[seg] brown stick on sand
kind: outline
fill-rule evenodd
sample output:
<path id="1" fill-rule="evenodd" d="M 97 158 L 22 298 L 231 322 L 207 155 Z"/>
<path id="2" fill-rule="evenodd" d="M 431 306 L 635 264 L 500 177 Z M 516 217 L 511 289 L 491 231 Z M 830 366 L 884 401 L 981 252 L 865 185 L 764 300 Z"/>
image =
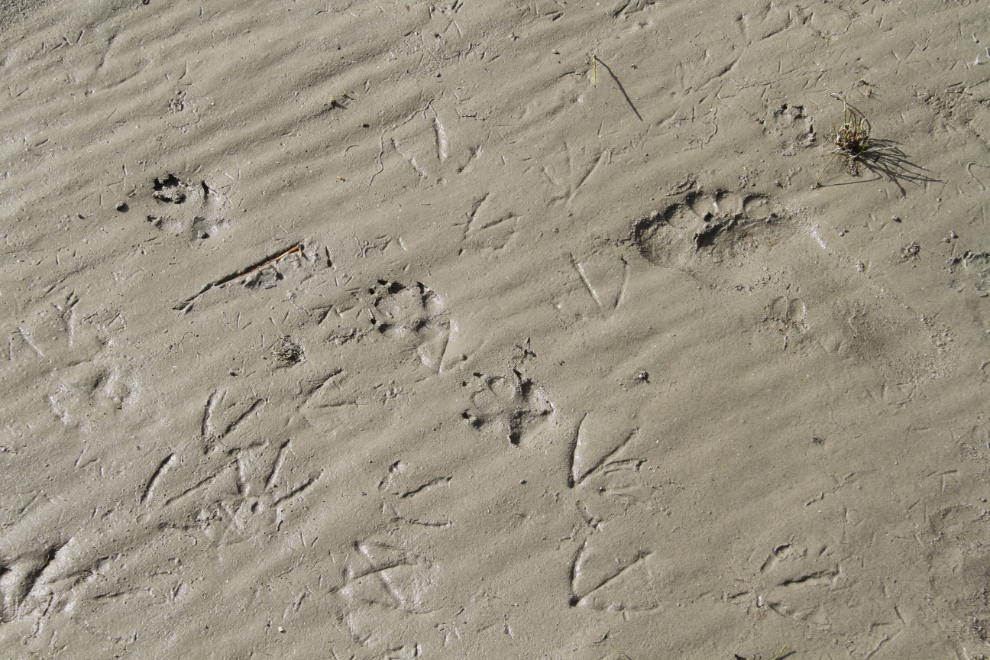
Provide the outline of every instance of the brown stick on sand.
<path id="1" fill-rule="evenodd" d="M 242 270 L 231 274 L 222 278 L 206 284 L 199 292 L 175 305 L 173 309 L 181 311 L 188 311 L 190 304 L 201 295 L 215 286 L 219 286 L 244 277 L 263 269 L 288 256 L 295 253 L 302 254 L 302 244 L 296 244 L 286 250 L 271 256 L 267 257 L 260 263 L 253 264 Z"/>

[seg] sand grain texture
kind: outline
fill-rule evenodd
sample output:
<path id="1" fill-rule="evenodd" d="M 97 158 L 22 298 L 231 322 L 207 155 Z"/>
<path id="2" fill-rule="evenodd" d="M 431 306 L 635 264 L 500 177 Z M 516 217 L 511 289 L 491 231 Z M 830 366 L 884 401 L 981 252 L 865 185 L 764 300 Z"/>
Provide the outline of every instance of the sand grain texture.
<path id="1" fill-rule="evenodd" d="M 769 658 L 784 644 L 800 658 L 989 657 L 990 306 L 990 18 L 978 2 L 767 3 L 624 0 L 605 2 L 167 2 L 86 3 L 70 0 L 32 11 L 23 3 L 3 4 L 0 119 L 0 301 L 3 347 L 0 363 L 0 657 L 617 658 Z M 814 189 L 844 110 L 837 93 L 868 117 L 877 143 L 855 177 L 837 158 Z"/>

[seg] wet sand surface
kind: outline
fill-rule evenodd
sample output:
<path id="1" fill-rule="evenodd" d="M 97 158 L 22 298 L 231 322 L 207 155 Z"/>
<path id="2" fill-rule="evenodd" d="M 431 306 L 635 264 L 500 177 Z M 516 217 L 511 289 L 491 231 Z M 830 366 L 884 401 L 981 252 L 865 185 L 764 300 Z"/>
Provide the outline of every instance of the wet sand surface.
<path id="1" fill-rule="evenodd" d="M 89 2 L 70 0 L 39 8 L 4 2 L 0 36 L 0 231 L 2 235 L 0 403 L 0 656 L 14 658 L 634 658 L 772 658 L 784 645 L 797 658 L 990 657 L 990 418 L 990 224 L 990 18 L 977 2 L 549 1 Z M 835 132 L 858 112 L 868 121 L 871 141 L 856 162 L 835 153 Z"/>

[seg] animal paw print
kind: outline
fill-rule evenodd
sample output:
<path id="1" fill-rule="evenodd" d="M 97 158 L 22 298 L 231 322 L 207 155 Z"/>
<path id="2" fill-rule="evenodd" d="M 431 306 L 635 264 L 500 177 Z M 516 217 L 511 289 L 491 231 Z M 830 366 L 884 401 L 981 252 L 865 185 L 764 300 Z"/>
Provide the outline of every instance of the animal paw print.
<path id="1" fill-rule="evenodd" d="M 791 298 L 784 296 L 780 296 L 773 299 L 767 307 L 764 322 L 764 326 L 784 336 L 784 348 L 786 349 L 792 339 L 800 340 L 809 331 L 809 326 L 806 321 L 807 309 L 806 304 L 799 298 Z"/>
<path id="2" fill-rule="evenodd" d="M 60 381 L 56 390 L 49 394 L 48 399 L 52 412 L 67 426 L 85 426 L 92 423 L 97 417 L 119 413 L 131 398 L 131 387 L 114 370 L 104 368 L 92 362 L 86 362 L 66 370 Z"/>
<path id="3" fill-rule="evenodd" d="M 194 184 L 184 182 L 170 173 L 163 177 L 157 178 L 150 184 L 152 203 L 145 203 L 143 199 L 133 201 L 134 206 L 141 206 L 147 222 L 163 232 L 176 236 L 184 236 L 192 243 L 201 242 L 223 233 L 228 227 L 228 222 L 220 213 L 226 202 L 225 198 L 204 181 Z M 129 205 L 120 205 L 119 210 L 129 209 Z"/>
<path id="4" fill-rule="evenodd" d="M 975 252 L 967 251 L 964 255 L 955 257 L 949 261 L 949 271 L 953 276 L 951 286 L 959 293 L 969 290 L 979 297 L 985 297 L 990 296 L 990 252 Z"/>
<path id="5" fill-rule="evenodd" d="M 767 268 L 774 249 L 796 233 L 794 221 L 780 205 L 764 195 L 744 195 L 723 191 L 707 192 L 700 190 L 686 193 L 681 200 L 636 222 L 633 227 L 632 238 L 642 256 L 655 265 L 677 269 L 712 287 L 726 286 L 739 290 L 749 290 L 767 283 Z"/>
<path id="6" fill-rule="evenodd" d="M 513 445 L 519 446 L 524 439 L 533 436 L 554 411 L 553 405 L 544 391 L 514 368 L 509 376 L 487 376 L 481 373 L 474 373 L 472 381 L 466 381 L 461 385 L 472 390 L 470 397 L 472 407 L 463 412 L 462 416 L 473 428 L 488 429 L 506 438 Z"/>
<path id="7" fill-rule="evenodd" d="M 409 346 L 424 365 L 435 372 L 440 371 L 451 330 L 451 323 L 445 312 L 445 307 L 439 296 L 430 288 L 419 282 L 407 286 L 395 281 L 380 280 L 357 296 L 364 304 L 371 323 L 381 336 Z"/>
<path id="8" fill-rule="evenodd" d="M 805 114 L 803 106 L 784 104 L 769 112 L 766 118 L 762 121 L 764 133 L 777 138 L 781 155 L 792 156 L 796 154 L 799 149 L 813 146 L 816 141 L 813 120 Z"/>

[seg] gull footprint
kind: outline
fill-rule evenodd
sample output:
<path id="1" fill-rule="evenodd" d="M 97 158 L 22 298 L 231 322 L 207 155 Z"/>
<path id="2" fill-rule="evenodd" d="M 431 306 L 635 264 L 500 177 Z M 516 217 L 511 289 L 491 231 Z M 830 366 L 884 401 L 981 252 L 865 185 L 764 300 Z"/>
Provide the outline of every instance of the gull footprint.
<path id="1" fill-rule="evenodd" d="M 767 606 L 778 614 L 822 625 L 827 624 L 826 603 L 832 590 L 842 586 L 844 577 L 839 564 L 831 559 L 828 545 L 807 548 L 789 542 L 775 547 L 759 569 L 763 581 L 762 592 L 757 598 L 757 607 Z"/>
<path id="2" fill-rule="evenodd" d="M 439 465 L 426 468 L 408 463 L 402 460 L 397 460 L 388 468 L 388 476 L 379 482 L 378 489 L 384 501 L 394 514 L 396 519 L 409 524 L 438 528 L 448 527 L 452 524 L 449 518 L 439 513 L 436 495 L 443 496 L 445 487 L 449 485 L 452 477 Z"/>
<path id="3" fill-rule="evenodd" d="M 324 473 L 322 469 L 306 470 L 307 464 L 296 457 L 291 441 L 285 440 L 272 455 L 273 443 L 265 442 L 243 449 L 227 451 L 225 464 L 205 471 L 207 476 L 183 474 L 184 486 L 167 476 L 178 472 L 185 461 L 173 454 L 167 457 L 152 473 L 141 499 L 143 505 L 150 506 L 164 499 L 166 525 L 184 529 L 198 530 L 210 543 L 228 545 L 278 532 L 289 510 L 313 489 Z M 198 480 L 190 484 L 190 476 Z"/>
<path id="4" fill-rule="evenodd" d="M 407 635 L 397 632 L 407 629 L 409 616 L 426 614 L 439 610 L 439 605 L 431 601 L 431 592 L 439 579 L 439 566 L 422 555 L 406 550 L 396 544 L 368 540 L 355 542 L 345 562 L 344 576 L 345 584 L 337 591 L 343 600 L 343 619 L 353 639 L 369 649 L 408 652 L 414 657 L 421 655 L 419 643 L 410 644 Z"/>
<path id="5" fill-rule="evenodd" d="M 582 543 L 575 555 L 572 565 L 570 607 L 583 606 L 598 610 L 648 610 L 660 607 L 659 599 L 651 585 L 656 582 L 657 568 L 651 560 L 653 553 L 644 548 L 629 544 L 629 539 L 623 535 L 615 538 L 600 537 L 596 535 Z"/>
<path id="6" fill-rule="evenodd" d="M 79 364 L 94 357 L 105 348 L 105 338 L 101 338 L 94 330 L 103 328 L 119 318 L 115 318 L 108 323 L 100 320 L 94 314 L 80 313 L 80 300 L 74 291 L 62 290 L 26 304 L 17 328 L 8 338 L 8 355 L 12 361 L 21 356 L 30 356 L 54 364 Z"/>
<path id="7" fill-rule="evenodd" d="M 346 572 L 347 582 L 339 592 L 353 605 L 359 603 L 373 604 L 416 614 L 428 613 L 437 608 L 428 602 L 427 593 L 431 584 L 436 579 L 436 565 L 421 555 L 393 545 L 369 540 L 364 542 L 355 542 L 354 551 L 348 559 Z"/>
<path id="8" fill-rule="evenodd" d="M 585 415 L 574 435 L 568 486 L 582 490 L 591 500 L 577 501 L 577 508 L 588 529 L 587 534 L 571 560 L 570 575 L 571 606 L 589 607 L 598 610 L 651 610 L 660 606 L 655 586 L 660 569 L 657 563 L 658 558 L 651 549 L 631 543 L 620 527 L 613 533 L 609 533 L 612 523 L 623 516 L 645 516 L 644 520 L 630 526 L 637 528 L 650 526 L 653 513 L 649 504 L 650 489 L 638 476 L 643 459 L 629 459 L 622 456 L 640 435 L 638 429 L 618 429 L 611 418 Z M 630 508 L 634 504 L 647 505 L 640 508 Z"/>
<path id="9" fill-rule="evenodd" d="M 44 550 L 23 554 L 8 562 L 0 560 L 0 623 L 7 623 L 26 613 L 38 605 L 29 597 L 42 580 L 40 578 L 46 567 L 50 565 L 54 557 L 54 550 Z"/>

